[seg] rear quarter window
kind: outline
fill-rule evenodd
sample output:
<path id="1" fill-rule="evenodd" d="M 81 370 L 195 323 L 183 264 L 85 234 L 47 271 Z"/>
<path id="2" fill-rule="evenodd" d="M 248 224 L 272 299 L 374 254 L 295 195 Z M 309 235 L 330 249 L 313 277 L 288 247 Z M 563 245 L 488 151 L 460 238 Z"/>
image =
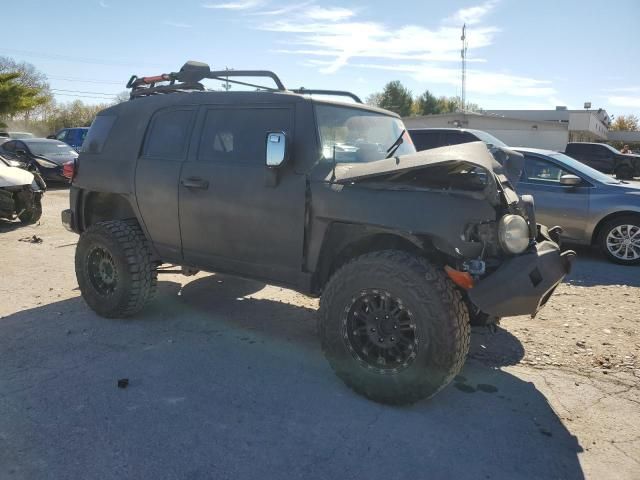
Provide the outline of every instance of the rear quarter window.
<path id="1" fill-rule="evenodd" d="M 83 143 L 82 152 L 85 153 L 101 153 L 110 132 L 117 117 L 114 115 L 99 115 L 94 120 L 89 130 Z"/>
<path id="2" fill-rule="evenodd" d="M 187 144 L 195 111 L 192 109 L 173 109 L 159 111 L 153 116 L 144 146 L 143 153 L 144 157 L 149 157 L 172 160 L 183 160 L 186 154 Z"/>

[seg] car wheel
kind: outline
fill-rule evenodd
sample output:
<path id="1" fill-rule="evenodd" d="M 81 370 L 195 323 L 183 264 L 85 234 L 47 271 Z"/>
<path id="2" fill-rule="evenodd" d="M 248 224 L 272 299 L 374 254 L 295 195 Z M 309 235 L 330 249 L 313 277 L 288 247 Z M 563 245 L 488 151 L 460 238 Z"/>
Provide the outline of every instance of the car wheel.
<path id="1" fill-rule="evenodd" d="M 75 260 L 76 275 L 82 296 L 90 307 L 99 315 L 110 318 L 120 318 L 130 316 L 140 311 L 155 293 L 157 280 L 157 265 L 152 259 L 152 253 L 146 238 L 136 220 L 99 222 L 81 234 L 76 251 Z"/>
<path id="2" fill-rule="evenodd" d="M 633 169 L 629 166 L 623 165 L 625 166 L 621 166 L 615 171 L 616 177 L 617 179 L 624 180 L 632 180 L 633 178 Z"/>
<path id="3" fill-rule="evenodd" d="M 31 224 L 35 223 L 39 221 L 42 215 L 42 207 L 40 195 L 36 194 L 35 198 L 29 208 L 24 210 L 18 217 L 21 222 L 27 224 Z"/>
<path id="4" fill-rule="evenodd" d="M 609 260 L 616 263 L 626 265 L 633 265 L 640 264 L 640 216 L 623 216 L 614 219 L 606 223 L 601 230 L 598 241 L 600 248 Z"/>
<path id="5" fill-rule="evenodd" d="M 449 279 L 426 260 L 400 251 L 387 250 L 364 255 L 353 260 L 339 269 L 330 279 L 322 295 L 319 312 L 319 330 L 323 351 L 334 371 L 353 390 L 375 401 L 390 404 L 409 404 L 432 396 L 448 384 L 461 369 L 469 349 L 470 333 L 468 312 L 462 296 Z"/>

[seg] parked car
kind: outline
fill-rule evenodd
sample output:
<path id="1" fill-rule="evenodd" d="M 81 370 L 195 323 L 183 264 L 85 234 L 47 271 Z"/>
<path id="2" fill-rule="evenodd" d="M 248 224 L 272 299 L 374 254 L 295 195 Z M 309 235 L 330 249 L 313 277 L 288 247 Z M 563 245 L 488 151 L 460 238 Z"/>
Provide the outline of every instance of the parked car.
<path id="1" fill-rule="evenodd" d="M 288 91 L 273 72 L 239 71 L 212 72 L 206 64 L 189 62 L 178 72 L 150 78 L 131 77 L 131 100 L 100 111 L 85 140 L 70 191 L 70 208 L 61 213 L 64 226 L 80 235 L 76 251 L 76 273 L 82 297 L 95 312 L 106 317 L 127 317 L 141 310 L 155 292 L 159 264 L 179 264 L 186 275 L 198 270 L 222 272 L 284 285 L 320 298 L 319 329 L 323 351 L 339 377 L 357 392 L 383 403 L 410 403 L 436 394 L 461 370 L 470 344 L 469 311 L 497 317 L 537 313 L 570 268 L 574 252 L 562 253 L 545 228 L 535 225 L 531 199 L 519 198 L 507 180 L 493 172 L 493 156 L 479 143 L 417 153 L 400 118 L 395 113 L 357 103 L 329 101 L 306 95 L 327 90 Z M 226 79 L 263 76 L 274 82 L 277 89 L 246 92 L 194 91 L 202 80 L 222 76 Z M 358 100 L 349 92 L 332 92 Z M 155 84 L 170 79 L 168 86 Z"/>
<path id="2" fill-rule="evenodd" d="M 77 152 L 65 143 L 55 140 L 36 138 L 31 139 L 17 140 L 8 141 L 0 145 L 0 155 L 13 161 L 20 162 L 21 166 L 33 172 L 38 172 L 46 181 L 61 182 L 69 183 L 70 177 L 65 174 L 64 165 L 75 160 L 78 156 Z"/>
<path id="3" fill-rule="evenodd" d="M 595 169 L 604 173 L 611 174 L 615 174 L 618 179 L 627 180 L 640 175 L 640 155 L 628 154 L 623 154 L 612 146 L 602 143 L 569 142 L 565 150 L 566 154 Z"/>
<path id="4" fill-rule="evenodd" d="M 525 164 L 521 180 L 516 187 L 520 194 L 532 194 L 535 200 L 537 222 L 563 226 L 562 237 L 569 243 L 597 246 L 609 260 L 620 264 L 631 265 L 640 264 L 640 183 L 621 182 L 586 165 L 564 154 L 547 150 L 516 148 L 515 150 L 525 155 Z"/>
<path id="5" fill-rule="evenodd" d="M 5 131 L 4 132 L 0 132 L 0 142 L 1 142 L 5 139 L 24 139 L 35 138 L 35 136 L 31 133 L 27 132 Z"/>
<path id="6" fill-rule="evenodd" d="M 41 199 L 46 189 L 46 185 L 39 176 L 19 168 L 13 167 L 0 156 L 0 218 L 12 220 L 18 218 L 22 223 L 29 224 L 37 222 L 40 218 L 42 213 Z"/>
<path id="7" fill-rule="evenodd" d="M 56 133 L 48 136 L 47 138 L 51 139 L 55 139 L 63 142 L 74 148 L 77 151 L 79 151 L 83 143 L 89 129 L 88 127 L 76 127 L 74 128 L 64 128 L 60 130 Z"/>
<path id="8" fill-rule="evenodd" d="M 486 132 L 480 130 L 457 128 L 413 128 L 408 131 L 415 146 L 418 151 L 450 145 L 455 145 L 479 141 L 497 147 L 504 147 L 508 146 L 500 140 Z"/>

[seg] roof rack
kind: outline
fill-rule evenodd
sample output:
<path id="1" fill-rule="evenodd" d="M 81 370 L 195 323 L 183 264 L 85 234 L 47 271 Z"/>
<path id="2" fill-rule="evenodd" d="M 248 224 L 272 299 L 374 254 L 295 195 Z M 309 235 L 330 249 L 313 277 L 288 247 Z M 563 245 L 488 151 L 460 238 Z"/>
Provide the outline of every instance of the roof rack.
<path id="1" fill-rule="evenodd" d="M 145 96 L 191 90 L 206 90 L 200 82 L 205 79 L 212 79 L 273 92 L 288 92 L 279 77 L 273 72 L 265 70 L 232 70 L 212 71 L 207 63 L 192 61 L 187 61 L 180 70 L 181 71 L 147 77 L 140 77 L 133 75 L 129 80 L 125 88 L 131 88 L 130 99 Z M 345 96 L 351 98 L 358 103 L 362 103 L 359 97 L 352 93 L 344 91 L 316 90 L 301 88 L 290 92 L 301 94 L 315 94 Z M 238 77 L 269 78 L 274 82 L 276 88 L 237 80 Z M 166 84 L 156 85 L 163 82 L 169 82 Z"/>

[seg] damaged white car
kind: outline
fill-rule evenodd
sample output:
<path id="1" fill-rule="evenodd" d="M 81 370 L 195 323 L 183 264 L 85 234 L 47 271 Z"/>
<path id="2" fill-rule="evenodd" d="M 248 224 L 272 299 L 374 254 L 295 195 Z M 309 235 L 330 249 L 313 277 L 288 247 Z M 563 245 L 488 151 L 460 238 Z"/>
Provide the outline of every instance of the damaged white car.
<path id="1" fill-rule="evenodd" d="M 29 224 L 35 223 L 40 219 L 42 212 L 41 199 L 46 189 L 46 185 L 43 179 L 38 175 L 13 166 L 1 156 L 0 158 L 0 218 L 12 220 L 19 219 L 22 223 Z"/>

